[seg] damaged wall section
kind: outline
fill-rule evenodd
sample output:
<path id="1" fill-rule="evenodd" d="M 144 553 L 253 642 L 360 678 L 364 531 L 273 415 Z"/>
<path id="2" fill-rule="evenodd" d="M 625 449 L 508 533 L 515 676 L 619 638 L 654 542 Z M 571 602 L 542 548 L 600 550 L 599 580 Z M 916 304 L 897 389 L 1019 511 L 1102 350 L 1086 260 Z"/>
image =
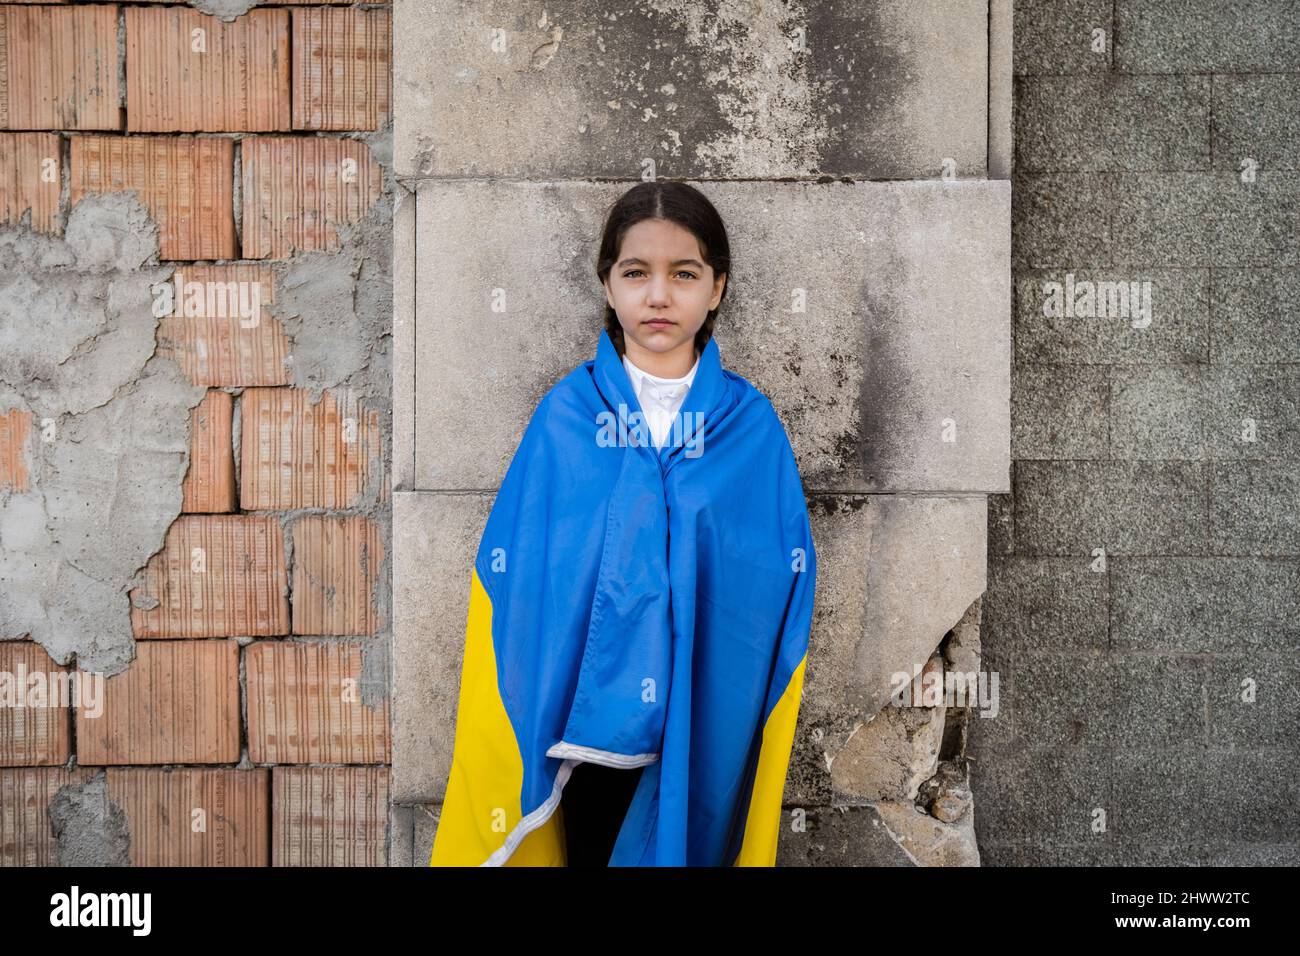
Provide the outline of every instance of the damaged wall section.
<path id="1" fill-rule="evenodd" d="M 391 203 L 390 9 L 375 5 L 305 8 L 214 2 L 180 7 L 0 7 L 13 62 L 67 61 L 66 75 L 49 77 L 48 103 L 22 83 L 0 83 L 0 131 L 0 150 L 0 865 L 384 865 L 389 856 L 390 666 Z M 235 60 L 241 69 L 173 71 L 176 58 L 161 55 L 195 24 L 204 27 L 210 63 Z M 173 102 L 149 98 L 158 87 L 177 91 Z"/>

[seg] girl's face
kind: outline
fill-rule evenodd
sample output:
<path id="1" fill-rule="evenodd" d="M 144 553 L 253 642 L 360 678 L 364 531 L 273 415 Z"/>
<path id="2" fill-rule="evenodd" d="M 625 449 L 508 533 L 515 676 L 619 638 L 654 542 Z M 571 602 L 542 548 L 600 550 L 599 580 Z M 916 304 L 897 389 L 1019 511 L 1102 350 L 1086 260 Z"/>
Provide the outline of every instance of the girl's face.
<path id="1" fill-rule="evenodd" d="M 625 349 L 633 363 L 645 368 L 644 359 L 659 367 L 684 364 L 683 375 L 694 361 L 694 338 L 710 311 L 719 304 L 726 281 L 726 273 L 715 276 L 712 268 L 704 262 L 699 244 L 693 233 L 675 223 L 657 218 L 640 221 L 626 231 L 617 259 L 604 284 L 608 302 L 615 311 L 624 333 Z"/>

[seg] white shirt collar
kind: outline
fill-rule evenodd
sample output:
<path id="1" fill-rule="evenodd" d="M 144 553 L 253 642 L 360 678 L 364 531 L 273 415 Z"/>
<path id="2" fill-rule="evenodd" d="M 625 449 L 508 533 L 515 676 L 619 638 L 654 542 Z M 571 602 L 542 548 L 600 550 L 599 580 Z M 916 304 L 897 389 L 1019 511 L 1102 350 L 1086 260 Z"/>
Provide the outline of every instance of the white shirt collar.
<path id="1" fill-rule="evenodd" d="M 625 353 L 623 357 L 624 366 L 636 392 L 643 405 L 648 397 L 663 405 L 671 404 L 684 397 L 691 385 L 698 369 L 699 355 L 688 373 L 684 376 L 677 378 L 665 378 L 653 375 L 637 367 Z"/>

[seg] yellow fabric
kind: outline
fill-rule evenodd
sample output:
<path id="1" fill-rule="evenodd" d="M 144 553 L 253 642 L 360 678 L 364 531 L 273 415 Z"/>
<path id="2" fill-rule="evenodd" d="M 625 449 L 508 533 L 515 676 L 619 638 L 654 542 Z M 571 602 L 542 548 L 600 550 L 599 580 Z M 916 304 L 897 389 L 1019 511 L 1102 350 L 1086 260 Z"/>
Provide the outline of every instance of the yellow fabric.
<path id="1" fill-rule="evenodd" d="M 775 865 L 778 839 L 781 825 L 781 807 L 801 698 L 803 678 L 807 657 L 806 652 L 764 725 L 760 754 L 747 817 L 741 849 L 733 865 L 751 867 L 769 867 Z"/>
<path id="2" fill-rule="evenodd" d="M 429 866 L 482 866 L 521 822 L 522 760 L 519 745 L 500 694 L 492 633 L 492 604 L 476 572 L 473 568 L 452 763 Z M 566 866 L 560 806 L 544 824 L 526 836 L 503 866 Z"/>

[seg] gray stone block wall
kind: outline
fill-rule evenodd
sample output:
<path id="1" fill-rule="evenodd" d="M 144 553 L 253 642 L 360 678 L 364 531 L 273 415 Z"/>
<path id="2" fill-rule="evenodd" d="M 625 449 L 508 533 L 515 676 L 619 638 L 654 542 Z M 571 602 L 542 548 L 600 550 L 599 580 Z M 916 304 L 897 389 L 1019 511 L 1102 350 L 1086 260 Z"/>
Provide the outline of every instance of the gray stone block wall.
<path id="1" fill-rule="evenodd" d="M 1300 861 L 1300 691 L 1296 679 L 1300 608 L 1300 331 L 1295 306 L 1300 288 L 1300 116 L 1300 4 L 1288 1 L 1016 0 L 1013 237 L 1012 491 L 991 498 L 989 565 L 982 638 L 986 666 L 998 668 L 1009 727 L 973 720 L 970 743 L 978 841 L 984 865 L 1279 865 Z M 1150 283 L 1150 310 L 1140 315 L 1088 306 L 1080 283 Z M 1085 307 L 1062 315 L 1048 300 L 1069 275 Z"/>

